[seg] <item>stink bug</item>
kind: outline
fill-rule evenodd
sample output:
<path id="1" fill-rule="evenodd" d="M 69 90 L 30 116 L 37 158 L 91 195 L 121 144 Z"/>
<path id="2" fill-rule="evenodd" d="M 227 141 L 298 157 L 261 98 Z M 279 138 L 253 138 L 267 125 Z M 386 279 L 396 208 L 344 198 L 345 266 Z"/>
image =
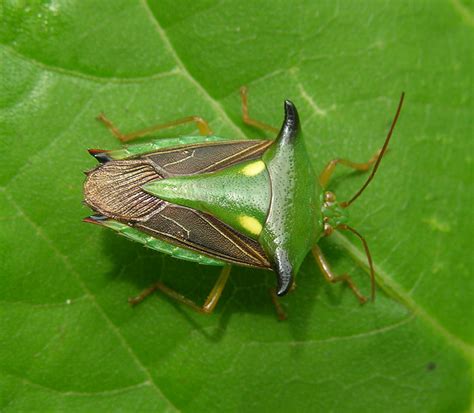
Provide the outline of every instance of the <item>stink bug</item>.
<path id="1" fill-rule="evenodd" d="M 348 275 L 335 276 L 317 243 L 320 239 L 336 230 L 349 230 L 360 239 L 367 254 L 371 277 L 371 297 L 375 295 L 374 269 L 366 241 L 356 230 L 347 225 L 345 210 L 360 196 L 372 179 L 386 150 L 401 110 L 404 94 L 400 98 L 398 108 L 383 146 L 367 163 L 356 163 L 341 158 L 330 161 L 317 179 L 313 171 L 303 142 L 299 119 L 295 105 L 289 99 L 284 102 L 285 117 L 280 130 L 249 117 L 247 103 L 247 91 L 245 87 L 240 90 L 244 123 L 278 134 L 275 140 L 230 140 L 213 134 L 207 123 L 201 118 L 193 116 L 124 135 L 102 113 L 98 118 L 122 143 L 192 121 L 199 127 L 200 135 L 155 140 L 151 142 L 111 151 L 93 149 L 89 151 L 101 164 L 86 173 L 87 177 L 84 185 L 85 203 L 96 213 L 84 221 L 110 228 L 125 236 L 146 246 L 179 258 L 203 264 L 223 266 L 219 278 L 202 307 L 159 282 L 129 301 L 134 305 L 157 289 L 200 312 L 211 313 L 216 305 L 230 274 L 230 264 L 246 266 L 275 271 L 278 285 L 272 295 L 280 319 L 285 317 L 275 297 L 286 295 L 292 288 L 295 276 L 307 253 L 311 251 L 326 280 L 332 283 L 345 281 L 362 304 L 366 300 Z M 325 189 L 334 170 L 338 163 L 362 171 L 373 170 L 364 184 L 348 202 L 337 202 L 335 194 Z"/>

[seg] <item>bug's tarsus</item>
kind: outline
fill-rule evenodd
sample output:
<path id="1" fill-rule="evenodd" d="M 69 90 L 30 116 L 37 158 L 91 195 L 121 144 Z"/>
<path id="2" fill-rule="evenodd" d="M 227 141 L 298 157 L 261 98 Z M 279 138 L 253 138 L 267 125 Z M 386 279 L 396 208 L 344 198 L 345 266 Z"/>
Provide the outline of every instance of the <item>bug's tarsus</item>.
<path id="1" fill-rule="evenodd" d="M 144 290 L 140 292 L 140 294 L 136 296 L 128 298 L 128 303 L 133 307 L 137 305 L 150 295 L 159 289 L 159 282 L 157 282 L 152 285 Z"/>
<path id="2" fill-rule="evenodd" d="M 312 253 L 315 260 L 319 267 L 326 281 L 332 283 L 345 282 L 352 291 L 359 301 L 361 305 L 362 304 L 366 303 L 367 299 L 364 295 L 362 295 L 352 279 L 350 275 L 346 274 L 338 275 L 334 274 L 327 260 L 319 247 L 320 246 L 315 245 L 312 249 Z"/>
<path id="3" fill-rule="evenodd" d="M 393 119 L 391 126 L 381 150 L 369 176 L 365 182 L 355 195 L 348 201 L 342 202 L 340 204 L 341 207 L 346 208 L 350 206 L 363 192 L 369 184 L 373 178 L 386 151 L 391 138 L 393 133 L 394 128 L 398 120 L 401 110 L 404 98 L 405 93 L 402 92 L 396 113 Z"/>
<path id="4" fill-rule="evenodd" d="M 357 231 L 353 228 L 345 224 L 341 224 L 336 228 L 338 229 L 350 231 L 360 239 L 363 245 L 368 261 L 370 271 L 371 285 L 371 301 L 373 302 L 375 299 L 375 273 L 372 259 L 368 245 L 366 241 L 362 235 Z"/>

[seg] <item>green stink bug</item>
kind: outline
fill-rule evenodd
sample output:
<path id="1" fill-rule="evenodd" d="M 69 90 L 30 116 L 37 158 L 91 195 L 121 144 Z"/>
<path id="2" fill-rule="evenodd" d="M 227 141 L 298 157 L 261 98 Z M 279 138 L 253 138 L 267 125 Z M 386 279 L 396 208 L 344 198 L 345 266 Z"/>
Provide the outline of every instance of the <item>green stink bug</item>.
<path id="1" fill-rule="evenodd" d="M 371 181 L 386 150 L 401 110 L 404 94 L 402 94 L 397 111 L 383 146 L 367 163 L 356 163 L 340 158 L 329 162 L 317 180 L 311 166 L 302 138 L 298 113 L 293 103 L 287 99 L 284 103 L 285 117 L 280 130 L 249 117 L 247 105 L 247 89 L 241 88 L 243 122 L 261 129 L 278 133 L 275 140 L 230 140 L 214 135 L 203 118 L 193 116 L 124 135 L 102 113 L 99 118 L 117 138 L 124 142 L 188 122 L 195 122 L 199 129 L 200 135 L 155 140 L 149 143 L 108 151 L 93 149 L 88 151 L 101 163 L 89 172 L 84 185 L 85 203 L 96 213 L 84 221 L 110 228 L 135 241 L 178 258 L 209 265 L 223 266 L 220 276 L 203 306 L 198 305 L 159 282 L 130 301 L 135 304 L 155 290 L 159 290 L 200 312 L 211 313 L 217 303 L 229 276 L 231 264 L 274 270 L 278 282 L 273 297 L 280 319 L 285 315 L 278 306 L 276 296 L 285 296 L 293 286 L 294 278 L 307 253 L 311 251 L 326 280 L 332 282 L 345 281 L 362 304 L 366 300 L 348 275 L 335 276 L 317 243 L 324 236 L 328 236 L 336 229 L 351 231 L 362 241 L 370 266 L 372 299 L 375 293 L 374 272 L 372 261 L 365 239 L 354 229 L 347 225 L 345 209 L 357 199 Z M 357 170 L 367 171 L 372 168 L 371 174 L 358 192 L 347 202 L 337 202 L 334 194 L 325 189 L 337 164 L 342 164 Z"/>

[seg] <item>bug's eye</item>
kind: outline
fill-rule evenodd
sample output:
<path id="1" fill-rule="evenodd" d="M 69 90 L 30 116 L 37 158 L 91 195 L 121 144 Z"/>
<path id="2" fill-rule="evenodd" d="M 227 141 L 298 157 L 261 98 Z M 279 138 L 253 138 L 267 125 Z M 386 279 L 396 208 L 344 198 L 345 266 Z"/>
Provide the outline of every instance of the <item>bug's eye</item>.
<path id="1" fill-rule="evenodd" d="M 324 195 L 324 201 L 328 203 L 334 203 L 336 201 L 336 197 L 335 194 L 329 191 L 326 191 Z"/>

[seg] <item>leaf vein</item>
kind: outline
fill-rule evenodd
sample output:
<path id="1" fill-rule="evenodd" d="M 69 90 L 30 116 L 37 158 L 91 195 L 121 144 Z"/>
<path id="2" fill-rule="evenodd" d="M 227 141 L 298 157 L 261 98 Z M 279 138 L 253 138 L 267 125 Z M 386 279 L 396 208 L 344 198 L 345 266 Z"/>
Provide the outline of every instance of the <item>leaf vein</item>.
<path id="1" fill-rule="evenodd" d="M 150 9 L 146 1 L 147 0 L 142 0 L 143 6 L 149 18 L 153 23 L 165 46 L 175 61 L 183 76 L 194 85 L 204 98 L 210 103 L 213 108 L 227 123 L 237 134 L 239 138 L 246 138 L 242 131 L 229 117 L 223 107 L 218 101 L 214 99 L 188 70 L 174 48 L 167 34 L 160 24 L 157 18 Z"/>
<path id="2" fill-rule="evenodd" d="M 39 225 L 38 225 L 26 214 L 21 206 L 15 201 L 11 195 L 7 193 L 6 198 L 15 210 L 20 213 L 28 224 L 33 227 L 37 236 L 42 239 L 64 264 L 65 267 L 76 280 L 78 284 L 84 292 L 90 299 L 92 304 L 110 329 L 112 333 L 116 336 L 123 347 L 128 353 L 138 369 L 142 371 L 147 380 L 153 387 L 160 398 L 167 402 L 172 409 L 179 411 L 170 400 L 162 393 L 147 367 L 142 362 L 131 346 L 120 331 L 97 301 L 95 297 L 82 279 L 80 275 L 74 268 L 69 261 L 68 257 L 63 254 L 56 246 L 54 242 L 49 238 Z"/>
<path id="3" fill-rule="evenodd" d="M 82 397 L 95 396 L 106 396 L 115 395 L 123 393 L 143 387 L 146 387 L 151 385 L 150 381 L 146 381 L 132 385 L 114 389 L 112 390 L 106 390 L 95 392 L 64 391 L 38 383 L 26 378 L 13 374 L 10 372 L 5 372 L 1 373 L 4 374 L 22 382 L 24 384 L 55 393 L 59 393 L 64 396 L 78 396 Z"/>
<path id="4" fill-rule="evenodd" d="M 140 83 L 176 75 L 180 72 L 179 68 L 174 68 L 168 71 L 156 73 L 144 76 L 124 78 L 111 76 L 110 77 L 100 76 L 85 73 L 70 69 L 68 69 L 50 65 L 23 54 L 11 47 L 5 44 L 0 44 L 0 47 L 4 50 L 17 58 L 25 61 L 32 65 L 37 67 L 45 71 L 59 74 L 65 76 L 82 80 L 86 80 L 101 83 L 112 83 L 121 84 Z"/>
<path id="5" fill-rule="evenodd" d="M 105 87 L 105 85 L 101 87 L 101 88 L 94 92 L 92 94 L 84 105 L 82 109 L 73 117 L 67 128 L 66 128 L 53 139 L 51 140 L 37 152 L 33 154 L 31 154 L 29 158 L 25 158 L 26 162 L 21 165 L 18 169 L 16 173 L 4 184 L 5 189 L 11 184 L 20 176 L 24 169 L 25 169 L 42 153 L 47 151 L 63 137 L 71 129 L 82 114 L 86 111 L 96 95 L 102 91 Z"/>

